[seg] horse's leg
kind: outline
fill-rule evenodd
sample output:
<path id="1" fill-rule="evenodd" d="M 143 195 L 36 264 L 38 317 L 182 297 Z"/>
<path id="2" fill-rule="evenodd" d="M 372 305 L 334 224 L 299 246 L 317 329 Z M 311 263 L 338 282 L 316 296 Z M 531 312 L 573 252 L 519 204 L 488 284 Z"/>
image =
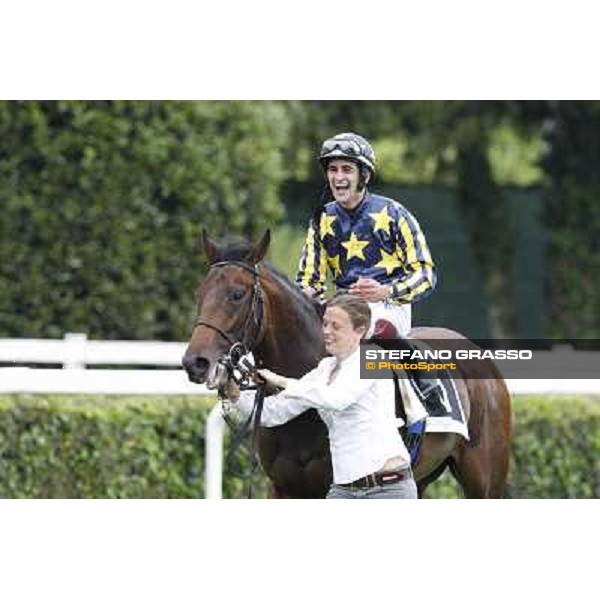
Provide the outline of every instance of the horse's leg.
<path id="1" fill-rule="evenodd" d="M 434 470 L 424 477 L 418 480 L 417 481 L 417 488 L 419 500 L 420 499 L 424 498 L 424 494 L 427 487 L 441 476 L 446 469 L 448 465 L 448 458 L 446 461 L 436 467 Z"/>
<path id="2" fill-rule="evenodd" d="M 450 464 L 451 471 L 461 486 L 467 498 L 502 498 L 505 493 L 510 453 L 511 431 L 511 419 L 509 397 L 505 385 L 501 382 L 493 380 L 469 380 L 468 385 L 471 402 L 471 411 L 469 422 L 470 441 L 461 440 Z"/>
<path id="3" fill-rule="evenodd" d="M 457 438 L 456 434 L 450 433 L 431 433 L 425 435 L 417 463 L 414 467 L 414 472 L 419 498 L 423 497 L 424 492 L 427 486 L 434 481 L 443 473 L 447 466 L 449 457 L 453 451 L 457 442 Z"/>
<path id="4" fill-rule="evenodd" d="M 477 448 L 469 448 L 466 444 L 458 450 L 458 457 L 449 462 L 449 466 L 453 475 L 461 487 L 466 498 L 475 499 L 491 498 L 495 497 L 491 488 L 490 481 L 489 467 L 486 453 L 481 447 Z"/>

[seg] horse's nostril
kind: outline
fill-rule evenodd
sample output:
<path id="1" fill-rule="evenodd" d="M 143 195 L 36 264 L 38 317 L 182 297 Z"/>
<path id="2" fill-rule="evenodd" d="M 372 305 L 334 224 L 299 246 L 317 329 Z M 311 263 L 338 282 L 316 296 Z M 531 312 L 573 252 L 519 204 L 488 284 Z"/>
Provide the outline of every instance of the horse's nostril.
<path id="1" fill-rule="evenodd" d="M 201 356 L 197 355 L 184 355 L 182 362 L 184 368 L 190 377 L 194 376 L 194 379 L 200 379 L 205 378 L 208 372 L 210 364 L 208 360 Z"/>
<path id="2" fill-rule="evenodd" d="M 196 369 L 203 374 L 205 374 L 208 370 L 209 365 L 209 361 L 207 359 L 197 356 L 199 357 L 195 357 L 194 364 L 195 369 Z"/>

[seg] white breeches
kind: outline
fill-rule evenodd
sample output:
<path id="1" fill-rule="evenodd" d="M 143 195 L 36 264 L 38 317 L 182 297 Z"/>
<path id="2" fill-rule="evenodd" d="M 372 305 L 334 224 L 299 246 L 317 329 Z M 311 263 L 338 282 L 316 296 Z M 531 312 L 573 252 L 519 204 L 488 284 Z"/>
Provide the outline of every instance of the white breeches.
<path id="1" fill-rule="evenodd" d="M 371 309 L 371 325 L 365 337 L 370 337 L 373 333 L 376 322 L 380 319 L 384 319 L 394 325 L 401 336 L 406 336 L 411 328 L 411 304 L 403 304 L 399 305 L 384 301 L 368 304 Z"/>

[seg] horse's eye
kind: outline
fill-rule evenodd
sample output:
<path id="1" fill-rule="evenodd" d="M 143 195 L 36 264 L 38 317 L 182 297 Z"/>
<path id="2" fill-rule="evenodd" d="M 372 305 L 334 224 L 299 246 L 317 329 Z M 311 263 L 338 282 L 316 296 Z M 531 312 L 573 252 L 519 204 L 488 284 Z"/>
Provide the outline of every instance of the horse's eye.
<path id="1" fill-rule="evenodd" d="M 244 290 L 233 290 L 228 293 L 228 299 L 235 302 L 239 301 L 243 298 L 244 294 Z"/>

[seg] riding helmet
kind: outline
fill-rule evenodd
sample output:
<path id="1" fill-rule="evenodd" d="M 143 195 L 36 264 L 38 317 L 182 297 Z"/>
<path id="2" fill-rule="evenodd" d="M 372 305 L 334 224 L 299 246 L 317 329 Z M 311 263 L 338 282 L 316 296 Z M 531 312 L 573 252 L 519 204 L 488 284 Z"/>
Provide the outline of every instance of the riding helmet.
<path id="1" fill-rule="evenodd" d="M 320 154 L 319 159 L 324 170 L 329 159 L 338 158 L 344 158 L 354 160 L 367 167 L 373 176 L 375 173 L 375 154 L 373 149 L 369 142 L 361 136 L 351 132 L 338 134 L 333 137 L 328 139 L 323 143 Z"/>

